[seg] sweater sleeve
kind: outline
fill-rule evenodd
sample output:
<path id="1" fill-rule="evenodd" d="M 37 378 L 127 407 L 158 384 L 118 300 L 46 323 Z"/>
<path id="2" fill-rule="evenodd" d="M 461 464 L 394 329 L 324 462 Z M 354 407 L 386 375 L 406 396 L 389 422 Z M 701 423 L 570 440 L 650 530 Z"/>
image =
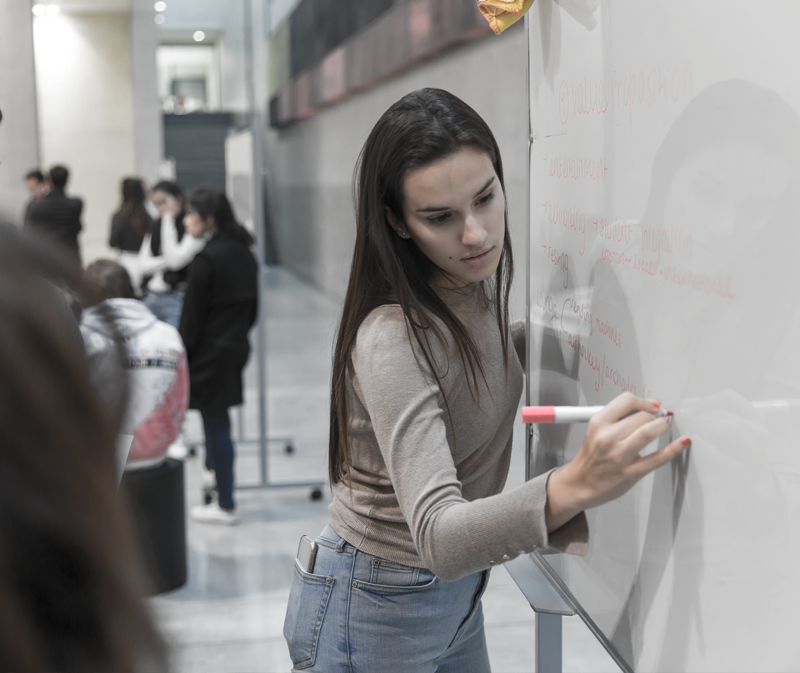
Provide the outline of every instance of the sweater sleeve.
<path id="1" fill-rule="evenodd" d="M 549 474 L 542 475 L 512 490 L 470 502 L 464 499 L 448 438 L 444 398 L 432 372 L 420 354 L 412 347 L 401 311 L 375 311 L 361 327 L 353 354 L 353 361 L 358 393 L 369 415 L 381 454 L 403 515 L 409 527 L 415 547 L 425 566 L 447 582 L 548 546 L 573 553 L 585 553 L 588 531 L 584 515 L 580 515 L 548 537 L 545 521 L 546 487 Z"/>
<path id="2" fill-rule="evenodd" d="M 175 219 L 171 214 L 166 214 L 162 217 L 161 226 L 161 236 L 162 254 L 167 269 L 175 271 L 186 267 L 203 248 L 206 243 L 205 239 L 199 238 L 186 234 L 178 242 L 178 233 L 176 229 Z"/>

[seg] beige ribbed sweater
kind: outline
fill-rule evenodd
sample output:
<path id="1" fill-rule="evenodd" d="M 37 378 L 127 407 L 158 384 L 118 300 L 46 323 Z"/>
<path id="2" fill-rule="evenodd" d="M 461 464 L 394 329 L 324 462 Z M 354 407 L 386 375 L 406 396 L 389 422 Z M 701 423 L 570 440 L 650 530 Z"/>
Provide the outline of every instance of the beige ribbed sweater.
<path id="1" fill-rule="evenodd" d="M 462 361 L 455 347 L 444 348 L 432 337 L 435 362 L 456 428 L 454 442 L 442 394 L 421 354 L 415 354 L 400 306 L 390 305 L 374 309 L 360 326 L 352 355 L 354 375 L 347 380 L 351 467 L 348 478 L 337 483 L 330 511 L 330 525 L 341 537 L 361 551 L 406 565 L 428 568 L 443 580 L 452 581 L 545 546 L 573 553 L 585 553 L 589 534 L 583 513 L 548 537 L 545 522 L 546 484 L 549 473 L 536 478 L 513 490 L 502 492 L 509 469 L 513 428 L 523 385 L 524 324 L 512 324 L 511 332 L 514 348 L 510 349 L 507 377 L 503 361 L 500 333 L 494 312 L 477 283 L 463 290 L 440 290 L 440 295 L 468 329 L 481 355 L 486 381 L 479 378 L 480 402 L 472 395 Z"/>

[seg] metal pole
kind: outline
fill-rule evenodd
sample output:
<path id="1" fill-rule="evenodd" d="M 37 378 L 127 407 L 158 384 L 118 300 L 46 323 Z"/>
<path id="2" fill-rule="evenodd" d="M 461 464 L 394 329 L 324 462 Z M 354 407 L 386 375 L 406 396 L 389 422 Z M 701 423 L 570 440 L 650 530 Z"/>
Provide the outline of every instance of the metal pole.
<path id="1" fill-rule="evenodd" d="M 535 617 L 536 630 L 535 645 L 535 673 L 562 673 L 563 668 L 562 655 L 562 615 L 536 612 Z"/>

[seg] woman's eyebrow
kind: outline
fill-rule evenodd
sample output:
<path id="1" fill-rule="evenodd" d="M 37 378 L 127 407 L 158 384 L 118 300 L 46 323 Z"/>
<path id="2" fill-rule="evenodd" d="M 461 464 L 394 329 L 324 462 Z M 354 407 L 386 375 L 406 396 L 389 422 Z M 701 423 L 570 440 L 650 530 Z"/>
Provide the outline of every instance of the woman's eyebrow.
<path id="1" fill-rule="evenodd" d="M 421 212 L 419 213 L 430 212 L 435 212 L 447 210 L 451 208 L 448 206 L 429 206 L 431 207 L 420 208 L 415 210 L 415 212 Z M 473 198 L 475 198 L 487 189 L 495 180 L 496 176 L 492 176 L 475 194 Z"/>

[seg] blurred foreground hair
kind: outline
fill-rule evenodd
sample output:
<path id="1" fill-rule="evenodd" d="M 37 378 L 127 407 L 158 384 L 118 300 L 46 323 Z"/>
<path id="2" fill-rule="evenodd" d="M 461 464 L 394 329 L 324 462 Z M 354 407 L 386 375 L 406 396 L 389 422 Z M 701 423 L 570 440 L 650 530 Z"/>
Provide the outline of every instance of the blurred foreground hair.
<path id="1" fill-rule="evenodd" d="M 82 290 L 79 270 L 10 225 L 0 222 L 0 473 L 0 670 L 21 673 L 48 671 L 92 673 L 165 670 L 163 648 L 141 604 L 145 583 L 127 517 L 115 495 L 113 448 L 119 417 L 109 417 L 90 387 L 79 338 L 71 338 L 76 330 L 56 284 Z"/>

